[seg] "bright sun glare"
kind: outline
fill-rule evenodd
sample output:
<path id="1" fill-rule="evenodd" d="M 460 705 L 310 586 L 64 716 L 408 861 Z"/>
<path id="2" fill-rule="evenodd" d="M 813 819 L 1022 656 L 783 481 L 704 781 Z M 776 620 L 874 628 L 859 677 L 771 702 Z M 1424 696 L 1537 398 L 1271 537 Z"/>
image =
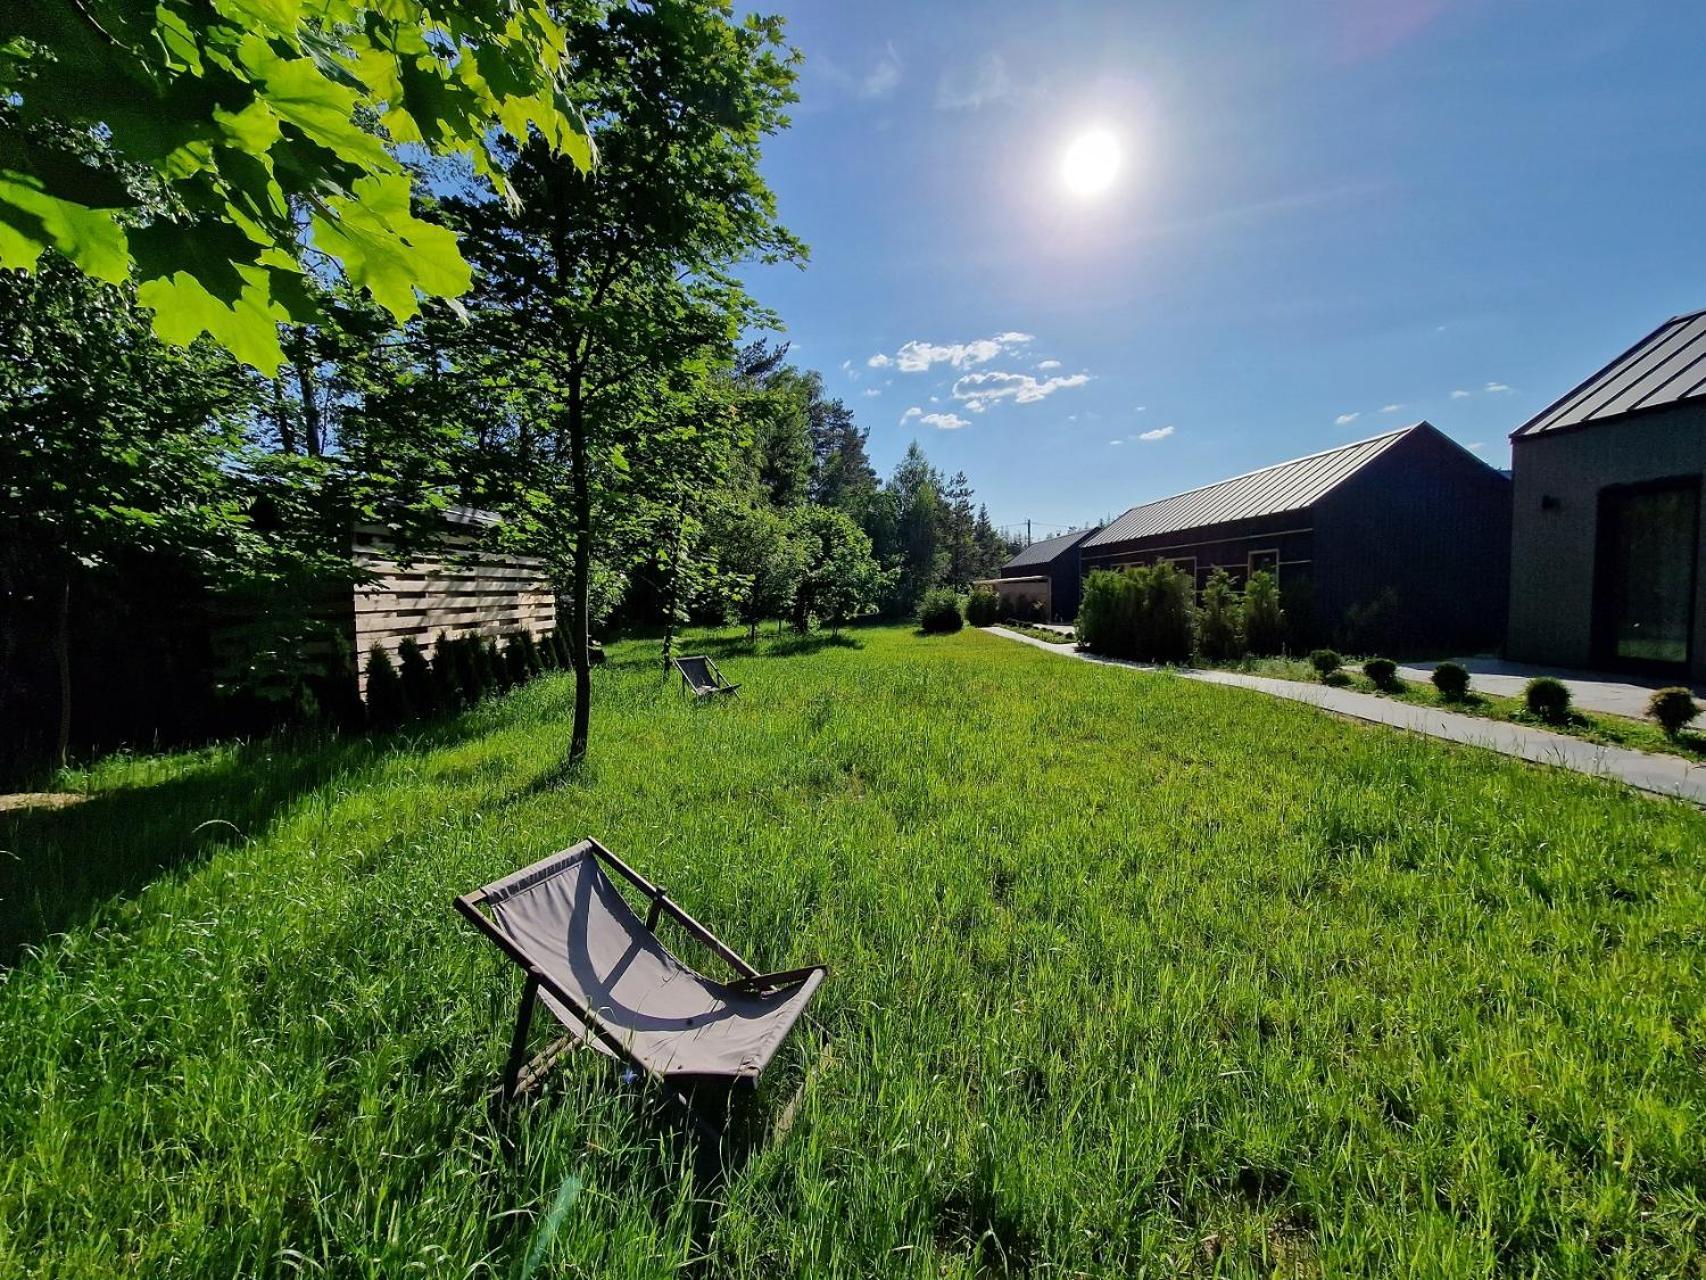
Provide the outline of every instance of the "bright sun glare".
<path id="1" fill-rule="evenodd" d="M 1062 158 L 1061 173 L 1068 190 L 1077 196 L 1088 197 L 1100 194 L 1111 185 L 1119 170 L 1121 157 L 1118 139 L 1109 130 L 1097 128 L 1082 133 L 1071 141 Z"/>

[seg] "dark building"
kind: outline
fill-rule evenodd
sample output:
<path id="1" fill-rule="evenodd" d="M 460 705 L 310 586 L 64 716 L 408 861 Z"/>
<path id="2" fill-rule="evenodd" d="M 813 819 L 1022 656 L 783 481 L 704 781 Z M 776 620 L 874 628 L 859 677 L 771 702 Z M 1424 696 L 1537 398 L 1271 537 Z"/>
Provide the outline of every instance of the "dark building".
<path id="1" fill-rule="evenodd" d="M 1029 544 L 1003 565 L 998 578 L 983 580 L 978 584 L 992 588 L 1002 597 L 1004 605 L 1017 613 L 1026 605 L 1040 608 L 1042 620 L 1070 623 L 1076 618 L 1081 597 L 1080 545 L 1095 532 L 1097 528 L 1087 528 Z"/>
<path id="2" fill-rule="evenodd" d="M 1224 568 L 1240 589 L 1253 571 L 1277 573 L 1294 648 L 1329 642 L 1360 652 L 1381 650 L 1404 654 L 1480 651 L 1500 644 L 1508 580 L 1510 481 L 1424 421 L 1387 434 L 1263 469 L 1133 508 L 1081 545 L 1082 572 L 1168 559 L 1195 577 L 1199 591 L 1214 568 Z"/>
<path id="3" fill-rule="evenodd" d="M 1698 570 L 1705 546 L 1700 516 L 1702 475 L 1706 473 L 1706 311 L 1670 320 L 1512 433 L 1514 494 L 1509 657 L 1563 667 L 1596 667 L 1706 683 L 1706 599 Z"/>

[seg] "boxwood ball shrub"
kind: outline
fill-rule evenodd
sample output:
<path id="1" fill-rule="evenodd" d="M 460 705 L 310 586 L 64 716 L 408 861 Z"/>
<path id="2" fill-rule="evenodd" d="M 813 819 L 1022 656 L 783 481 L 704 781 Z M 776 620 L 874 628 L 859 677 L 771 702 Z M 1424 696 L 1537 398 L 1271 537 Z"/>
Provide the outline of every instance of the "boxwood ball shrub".
<path id="1" fill-rule="evenodd" d="M 1571 695 L 1568 687 L 1559 680 L 1549 677 L 1541 677 L 1530 680 L 1525 689 L 1525 701 L 1529 713 L 1549 722 L 1561 723 L 1567 720 L 1570 712 Z"/>
<path id="2" fill-rule="evenodd" d="M 951 590 L 939 588 L 925 593 L 921 603 L 918 617 L 921 630 L 928 634 L 944 634 L 958 632 L 965 623 L 957 595 Z"/>
<path id="3" fill-rule="evenodd" d="M 1322 648 L 1312 651 L 1309 657 L 1309 661 L 1319 677 L 1324 681 L 1330 675 L 1342 668 L 1342 656 L 1334 650 Z"/>
<path id="4" fill-rule="evenodd" d="M 1468 671 L 1460 664 L 1453 662 L 1443 662 L 1436 667 L 1431 677 L 1431 681 L 1442 697 L 1451 701 L 1461 700 L 1468 694 L 1470 679 Z"/>
<path id="5" fill-rule="evenodd" d="M 980 587 L 973 590 L 968 598 L 965 613 L 966 621 L 977 627 L 986 627 L 994 624 L 998 620 L 1000 603 L 998 593 L 988 588 Z"/>
<path id="6" fill-rule="evenodd" d="M 1648 704 L 1648 715 L 1659 723 L 1667 735 L 1675 737 L 1700 714 L 1700 707 L 1689 689 L 1682 687 L 1669 687 L 1655 691 Z"/>
<path id="7" fill-rule="evenodd" d="M 1378 689 L 1391 691 L 1398 686 L 1397 665 L 1392 659 L 1381 657 L 1372 657 L 1363 662 L 1363 673 Z"/>

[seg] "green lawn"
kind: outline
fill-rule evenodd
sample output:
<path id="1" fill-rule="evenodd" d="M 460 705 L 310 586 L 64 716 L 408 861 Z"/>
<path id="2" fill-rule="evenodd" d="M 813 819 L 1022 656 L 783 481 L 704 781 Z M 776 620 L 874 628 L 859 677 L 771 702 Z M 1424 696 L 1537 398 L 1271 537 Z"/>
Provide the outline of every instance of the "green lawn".
<path id="1" fill-rule="evenodd" d="M 597 675 L 593 766 L 579 782 L 543 786 L 565 743 L 569 684 L 551 677 L 459 720 L 389 745 L 224 750 L 96 768 L 77 808 L 0 816 L 7 945 L 63 930 L 0 981 L 0 1275 L 654 1276 L 1212 1274 L 1699 1275 L 1706 1257 L 1706 814 L 1595 782 L 1345 722 L 1253 693 L 1073 662 L 973 630 L 930 640 L 896 629 L 854 631 L 843 645 L 706 640 L 741 697 L 695 708 L 657 678 L 653 645 L 619 644 Z M 541 1103 L 505 1127 L 487 1110 L 520 978 L 450 910 L 452 896 L 590 833 L 601 837 L 767 970 L 823 958 L 834 970 L 815 1007 L 829 1047 L 795 1036 L 783 1074 L 816 1062 L 792 1131 L 741 1158 L 721 1184 L 697 1181 L 679 1134 L 649 1121 L 591 1054 L 576 1057 Z"/>

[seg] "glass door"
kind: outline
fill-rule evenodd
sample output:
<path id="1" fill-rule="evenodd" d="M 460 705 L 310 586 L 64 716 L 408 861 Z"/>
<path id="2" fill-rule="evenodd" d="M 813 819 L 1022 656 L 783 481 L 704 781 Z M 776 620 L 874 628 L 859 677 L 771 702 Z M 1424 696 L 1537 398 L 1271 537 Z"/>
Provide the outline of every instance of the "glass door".
<path id="1" fill-rule="evenodd" d="M 1698 476 L 1646 485 L 1608 488 L 1600 494 L 1595 595 L 1595 661 L 1610 666 L 1661 673 L 1684 672 L 1690 659 L 1699 525 L 1700 483 Z"/>

